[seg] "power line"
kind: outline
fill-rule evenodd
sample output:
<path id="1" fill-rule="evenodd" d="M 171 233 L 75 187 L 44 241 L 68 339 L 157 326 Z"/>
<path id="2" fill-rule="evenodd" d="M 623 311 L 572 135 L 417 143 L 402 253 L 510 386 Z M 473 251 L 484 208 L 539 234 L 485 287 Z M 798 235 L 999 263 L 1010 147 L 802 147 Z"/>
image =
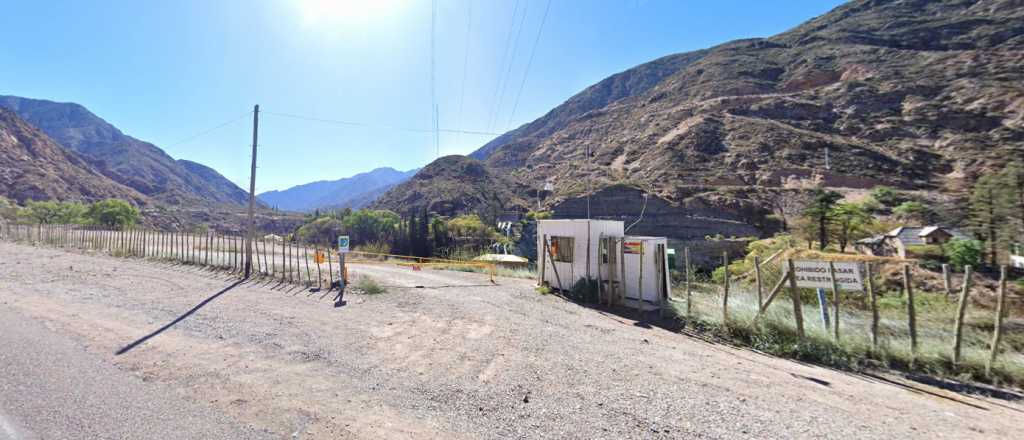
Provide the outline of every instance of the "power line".
<path id="1" fill-rule="evenodd" d="M 435 75 L 436 65 L 436 25 L 437 7 L 436 0 L 432 0 L 431 31 L 431 71 L 430 75 L 431 87 L 431 104 L 432 118 L 434 133 L 434 142 L 438 158 L 439 156 L 439 144 L 438 121 L 436 98 L 436 79 Z"/>
<path id="2" fill-rule="evenodd" d="M 531 49 L 530 53 L 521 84 L 516 96 L 506 129 L 511 126 L 514 116 L 530 70 L 536 49 L 543 31 L 551 4 L 551 0 L 548 0 L 542 18 L 533 46 Z"/>
<path id="3" fill-rule="evenodd" d="M 466 74 L 468 66 L 471 39 L 470 38 L 472 26 L 472 10 L 473 0 L 469 0 L 467 3 L 467 25 L 465 39 L 465 46 L 464 63 L 462 71 L 462 78 L 458 114 L 454 125 L 459 127 L 463 112 L 466 81 Z"/>
<path id="4" fill-rule="evenodd" d="M 292 114 L 266 111 L 261 109 L 261 114 L 266 115 L 325 123 L 375 129 L 379 129 L 420 133 L 433 133 L 437 132 L 446 133 L 475 135 L 490 136 L 500 136 L 502 133 L 497 133 L 480 131 L 437 128 L 426 129 L 420 128 L 402 127 L 385 125 L 373 124 L 361 122 L 322 118 Z"/>
<path id="5" fill-rule="evenodd" d="M 489 121 L 488 129 L 490 129 L 490 123 L 493 119 L 493 115 L 497 112 L 497 100 L 501 85 L 503 81 L 501 77 L 511 43 L 515 22 L 520 0 L 516 0 L 512 14 L 505 44 L 504 49 L 502 52 L 502 58 L 499 64 L 498 78 L 499 80 L 491 101 L 496 103 L 489 114 L 488 122 Z"/>
<path id="6" fill-rule="evenodd" d="M 226 126 L 236 122 L 252 114 L 252 111 L 249 112 L 227 121 L 209 129 L 200 132 L 185 138 L 177 142 L 167 145 L 167 147 L 172 147 L 180 145 L 191 141 L 198 138 L 206 135 Z"/>
<path id="7" fill-rule="evenodd" d="M 502 76 L 501 83 L 501 90 L 494 113 L 488 125 L 488 129 L 492 129 L 495 121 L 500 113 L 500 108 L 503 101 L 509 80 L 510 82 L 515 59 L 515 56 L 518 51 L 518 45 L 524 27 L 527 16 L 529 2 L 527 1 L 524 6 L 523 12 L 513 45 L 510 53 L 511 57 L 508 63 L 508 67 L 506 73 Z"/>

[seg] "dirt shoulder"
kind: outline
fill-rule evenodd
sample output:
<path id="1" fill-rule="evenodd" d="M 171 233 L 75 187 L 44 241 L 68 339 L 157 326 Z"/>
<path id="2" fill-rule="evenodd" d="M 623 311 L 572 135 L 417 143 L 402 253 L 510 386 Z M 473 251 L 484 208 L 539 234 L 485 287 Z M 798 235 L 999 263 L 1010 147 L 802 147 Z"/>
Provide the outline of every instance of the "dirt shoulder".
<path id="1" fill-rule="evenodd" d="M 125 371 L 178 393 L 181 398 L 206 404 L 241 424 L 296 438 L 751 438 L 1020 438 L 1024 429 L 1017 421 L 1024 409 L 1020 402 L 966 396 L 920 384 L 850 374 L 784 360 L 683 336 L 534 292 L 529 280 L 500 279 L 492 286 L 485 275 L 379 266 L 354 266 L 352 275 L 368 274 L 389 288 L 385 295 L 347 295 L 347 305 L 335 309 L 330 296 L 272 283 L 239 282 L 224 275 L 185 266 L 83 255 L 0 242 L 0 308 L 40 321 Z"/>

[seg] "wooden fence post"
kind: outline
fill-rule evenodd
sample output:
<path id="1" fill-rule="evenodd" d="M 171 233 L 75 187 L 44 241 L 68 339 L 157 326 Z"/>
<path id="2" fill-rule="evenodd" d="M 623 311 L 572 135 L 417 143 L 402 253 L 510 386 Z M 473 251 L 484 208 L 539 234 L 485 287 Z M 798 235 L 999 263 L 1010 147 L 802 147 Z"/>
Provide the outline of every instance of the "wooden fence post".
<path id="1" fill-rule="evenodd" d="M 944 287 L 946 295 L 947 300 L 951 297 L 953 293 L 952 288 L 951 276 L 949 264 L 942 264 L 943 279 Z"/>
<path id="2" fill-rule="evenodd" d="M 687 316 L 691 316 L 692 306 L 692 294 L 691 285 L 692 269 L 690 261 L 689 247 L 684 247 L 685 283 L 686 305 L 686 312 Z"/>
<path id="3" fill-rule="evenodd" d="M 959 297 L 956 317 L 954 327 L 954 338 L 952 350 L 952 362 L 954 367 L 958 366 L 961 356 L 962 334 L 966 308 L 969 300 L 970 286 L 972 278 L 972 269 L 969 264 L 964 267 L 964 276 L 963 285 Z"/>
<path id="4" fill-rule="evenodd" d="M 797 285 L 795 270 L 795 265 L 791 257 L 787 262 L 789 273 L 790 290 L 793 303 L 793 310 L 797 333 L 800 338 L 803 338 L 805 335 L 802 310 L 802 302 Z"/>
<path id="5" fill-rule="evenodd" d="M 327 256 L 328 266 L 329 279 L 330 283 L 328 288 L 329 292 L 333 287 L 333 264 L 331 260 L 331 250 L 330 246 L 325 248 L 325 252 Z"/>
<path id="6" fill-rule="evenodd" d="M 835 273 L 835 269 L 834 262 L 830 261 L 829 264 L 829 273 L 833 294 L 833 313 L 834 335 L 834 339 L 838 342 L 840 339 L 840 301 L 841 297 L 840 290 Z"/>
<path id="7" fill-rule="evenodd" d="M 1002 327 L 1006 298 L 1007 268 L 1004 264 L 1000 269 L 1000 278 L 998 292 L 998 296 L 992 342 L 990 355 L 986 365 L 986 376 L 992 378 L 992 370 L 997 357 L 1002 334 Z"/>
<path id="8" fill-rule="evenodd" d="M 879 313 L 878 311 L 877 298 L 874 287 L 872 270 L 870 261 L 865 266 L 866 271 L 865 273 L 867 280 L 867 287 L 871 311 L 871 325 L 870 329 L 871 335 L 872 348 L 877 350 L 878 344 Z"/>
<path id="9" fill-rule="evenodd" d="M 728 304 L 730 283 L 729 276 L 729 263 L 728 252 L 723 252 L 722 258 L 723 264 L 723 296 L 722 300 L 723 314 L 722 312 L 723 319 L 723 323 L 728 323 Z"/>
<path id="10" fill-rule="evenodd" d="M 916 315 L 915 311 L 914 296 L 909 264 L 903 264 L 903 278 L 904 290 L 906 294 L 908 319 L 908 326 L 910 339 L 911 357 L 911 369 L 916 361 L 918 343 L 917 342 Z"/>
<path id="11" fill-rule="evenodd" d="M 755 255 L 754 259 L 755 271 L 755 279 L 757 298 L 758 309 L 760 309 L 761 305 L 763 301 L 763 286 L 760 257 Z"/>

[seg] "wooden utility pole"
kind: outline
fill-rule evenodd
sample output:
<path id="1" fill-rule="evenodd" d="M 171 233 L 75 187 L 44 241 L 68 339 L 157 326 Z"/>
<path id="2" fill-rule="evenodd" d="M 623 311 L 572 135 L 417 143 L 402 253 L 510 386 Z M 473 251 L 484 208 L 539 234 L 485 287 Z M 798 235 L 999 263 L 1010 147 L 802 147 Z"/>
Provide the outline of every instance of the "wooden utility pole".
<path id="1" fill-rule="evenodd" d="M 253 113 L 253 138 L 251 158 L 251 172 L 249 192 L 248 223 L 245 256 L 244 277 L 247 278 L 251 275 L 252 255 L 252 245 L 255 234 L 254 230 L 255 226 L 254 216 L 255 200 L 255 186 L 257 155 L 258 133 L 258 125 L 259 105 L 255 105 Z"/>

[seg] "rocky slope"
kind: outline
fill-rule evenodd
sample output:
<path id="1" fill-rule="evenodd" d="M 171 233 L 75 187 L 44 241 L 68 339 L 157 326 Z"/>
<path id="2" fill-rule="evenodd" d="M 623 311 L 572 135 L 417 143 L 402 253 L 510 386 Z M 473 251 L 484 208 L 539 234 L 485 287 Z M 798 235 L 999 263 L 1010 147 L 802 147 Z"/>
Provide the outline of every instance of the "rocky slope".
<path id="1" fill-rule="evenodd" d="M 28 200 L 47 200 L 51 199 L 85 201 L 94 201 L 112 197 L 128 200 L 136 204 L 142 204 L 148 201 L 146 197 L 134 190 L 112 181 L 76 154 L 63 148 L 38 129 L 29 124 L 10 111 L 0 108 L 0 195 L 22 203 Z"/>
<path id="2" fill-rule="evenodd" d="M 532 201 L 538 195 L 557 217 L 583 217 L 586 194 L 604 207 L 595 217 L 637 219 L 645 193 L 653 210 L 631 233 L 665 235 L 679 242 L 703 241 L 707 235 L 737 236 L 768 235 L 779 229 L 804 188 L 821 185 L 836 188 L 868 188 L 881 184 L 961 198 L 974 179 L 1024 154 L 1024 5 L 1018 0 L 855 0 L 775 37 L 732 41 L 704 50 L 667 56 L 620 73 L 591 86 L 537 120 L 510 131 L 471 154 L 518 196 Z M 435 205 L 440 194 L 421 181 L 397 187 L 404 199 L 430 198 Z M 541 191 L 545 183 L 552 183 L 554 192 Z"/>
<path id="3" fill-rule="evenodd" d="M 1024 150 L 1024 6 L 1013 0 L 947 1 L 854 1 L 779 36 L 733 42 L 687 55 L 674 72 L 660 75 L 657 83 L 599 100 L 594 108 L 574 104 L 631 77 L 645 77 L 652 66 L 644 65 L 602 81 L 548 114 L 474 153 L 490 166 L 532 181 L 551 179 L 567 184 L 585 176 L 604 184 L 636 180 L 670 199 L 679 200 L 690 186 L 739 186 L 782 187 L 796 180 L 818 178 L 828 185 L 862 188 L 882 183 L 908 188 L 958 191 L 979 174 L 1002 164 L 1010 154 L 1019 158 Z M 831 169 L 825 167 L 825 149 L 829 149 Z M 583 158 L 587 145 L 594 151 L 591 159 Z"/>
<path id="4" fill-rule="evenodd" d="M 492 218 L 504 211 L 512 209 L 522 209 L 525 203 L 518 194 L 525 192 L 526 188 L 503 176 L 492 172 L 479 161 L 465 156 L 452 155 L 440 158 L 418 171 L 412 178 L 388 191 L 369 206 L 375 209 L 389 209 L 399 213 L 418 212 L 424 209 L 441 215 L 450 216 L 462 213 L 476 213 L 486 218 Z"/>
<path id="5" fill-rule="evenodd" d="M 205 206 L 233 205 L 241 206 L 247 203 L 247 193 L 210 168 L 189 161 L 177 161 L 154 145 L 126 135 L 82 106 L 74 103 L 62 103 L 11 96 L 0 96 L 0 107 L 8 108 L 33 125 L 39 128 L 62 146 L 76 153 L 92 165 L 96 170 L 113 180 L 161 202 L 172 205 Z"/>
<path id="6" fill-rule="evenodd" d="M 281 191 L 270 191 L 258 194 L 258 198 L 268 205 L 283 210 L 305 212 L 321 209 L 342 208 L 346 207 L 356 209 L 364 207 L 371 203 L 378 197 L 394 186 L 408 179 L 419 170 L 412 170 L 404 172 L 384 167 L 349 177 L 331 181 L 319 181 L 297 186 Z"/>

